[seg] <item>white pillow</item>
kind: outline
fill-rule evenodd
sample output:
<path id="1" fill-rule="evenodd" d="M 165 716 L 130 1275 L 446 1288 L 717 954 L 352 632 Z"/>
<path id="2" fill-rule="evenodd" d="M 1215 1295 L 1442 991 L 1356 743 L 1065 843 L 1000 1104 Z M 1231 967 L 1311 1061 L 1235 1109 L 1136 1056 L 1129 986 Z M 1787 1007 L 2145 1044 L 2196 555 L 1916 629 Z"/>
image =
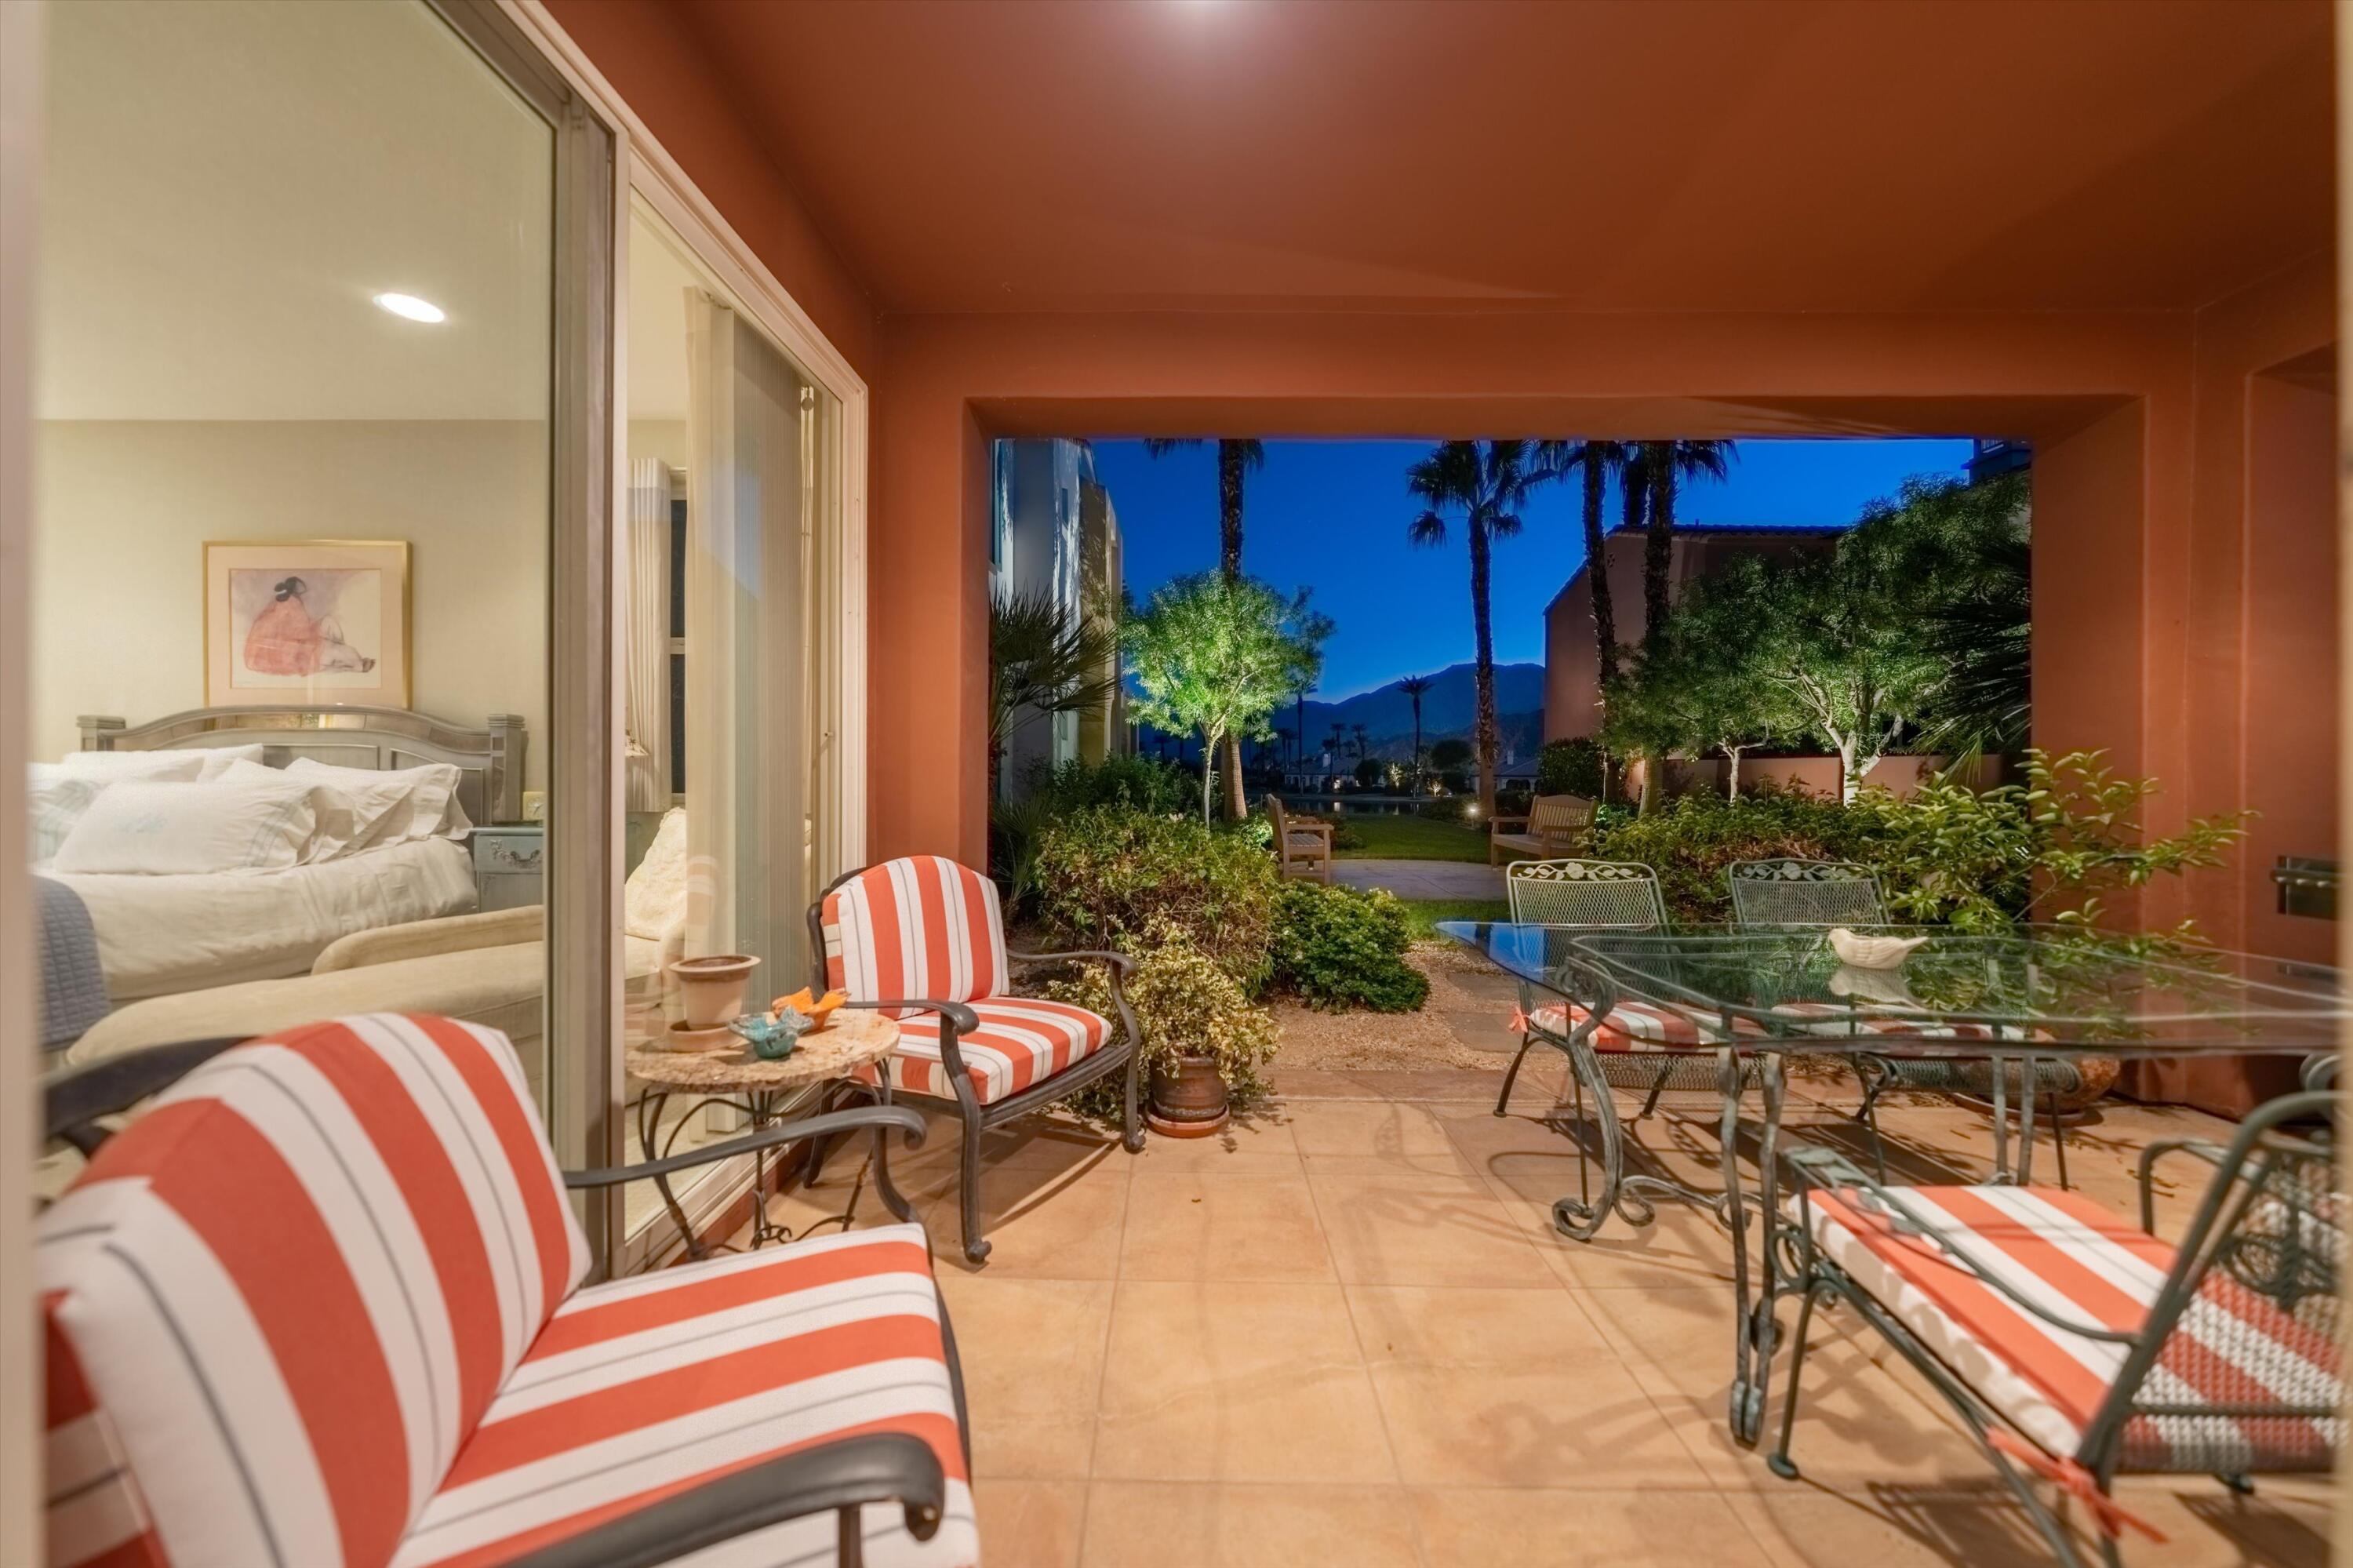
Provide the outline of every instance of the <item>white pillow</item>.
<path id="1" fill-rule="evenodd" d="M 625 885 L 625 931 L 628 936 L 660 940 L 684 922 L 687 888 L 687 849 L 686 815 L 683 808 L 672 808 L 663 815 L 655 835 L 637 866 L 630 872 Z"/>
<path id="2" fill-rule="evenodd" d="M 304 789 L 310 793 L 315 821 L 313 833 L 302 854 L 302 863 L 315 863 L 341 858 L 378 842 L 397 842 L 385 832 L 389 826 L 406 827 L 414 784 L 395 775 L 351 770 L 364 779 L 379 781 L 347 789 L 317 774 L 269 768 L 266 764 L 239 758 L 199 786 L 277 787 Z"/>
<path id="3" fill-rule="evenodd" d="M 266 766 L 263 761 L 266 747 L 260 743 L 205 749 L 197 754 L 204 759 L 197 781 L 202 782 L 217 779 L 236 762 L 248 762 L 257 766 Z"/>
<path id="4" fill-rule="evenodd" d="M 462 772 L 455 765 L 429 764 L 400 770 L 376 770 L 340 767 L 298 757 L 290 763 L 285 774 L 333 787 L 357 800 L 368 821 L 354 847 L 365 847 L 438 837 L 459 837 L 472 826 L 455 800 Z M 369 811 L 389 793 L 407 801 L 406 812 L 389 803 Z"/>
<path id="5" fill-rule="evenodd" d="M 191 874 L 289 868 L 301 863 L 317 826 L 312 788 L 274 778 L 266 782 L 242 779 L 194 788 L 183 783 L 135 779 L 113 781 L 94 799 L 58 849 L 53 869 L 68 874 Z"/>
<path id="6" fill-rule="evenodd" d="M 28 768 L 27 796 L 30 833 L 29 853 L 33 869 L 47 867 L 69 833 L 99 793 L 114 781 L 110 775 L 73 770 L 51 764 L 31 764 Z"/>
<path id="7" fill-rule="evenodd" d="M 206 755 L 199 751 L 79 751 L 68 754 L 58 766 L 69 771 L 100 774 L 114 779 L 133 778 L 153 780 L 194 781 L 203 774 Z"/>

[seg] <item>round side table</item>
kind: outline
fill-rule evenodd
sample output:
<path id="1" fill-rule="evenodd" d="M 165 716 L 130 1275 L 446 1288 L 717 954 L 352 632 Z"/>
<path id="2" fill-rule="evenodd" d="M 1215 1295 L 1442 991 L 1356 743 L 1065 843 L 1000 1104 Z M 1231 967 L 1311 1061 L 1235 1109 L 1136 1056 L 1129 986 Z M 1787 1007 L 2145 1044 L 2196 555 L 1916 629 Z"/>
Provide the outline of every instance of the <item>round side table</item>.
<path id="1" fill-rule="evenodd" d="M 638 1128 L 644 1159 L 666 1158 L 690 1118 L 710 1106 L 725 1106 L 745 1113 L 755 1130 L 779 1120 L 781 1101 L 792 1091 L 850 1075 L 887 1056 L 899 1044 L 897 1022 L 871 1009 L 837 1011 L 826 1029 L 803 1036 L 791 1054 L 780 1060 L 762 1059 L 744 1049 L 698 1053 L 632 1048 L 626 1053 L 627 1072 L 650 1086 L 638 1102 Z M 765 1199 L 766 1150 L 755 1150 L 754 1202 L 750 1246 L 795 1239 L 791 1230 L 769 1218 Z M 884 1139 L 888 1129 L 877 1128 L 871 1164 L 878 1195 L 900 1220 L 912 1219 L 913 1210 L 890 1181 Z M 692 1258 L 702 1259 L 712 1252 L 698 1237 L 665 1175 L 652 1178 Z M 681 1094 L 698 1097 L 664 1135 L 659 1127 L 669 1099 Z M 889 1075 L 881 1073 L 875 1091 L 881 1104 L 890 1104 Z M 852 1214 L 831 1216 L 848 1229 Z"/>

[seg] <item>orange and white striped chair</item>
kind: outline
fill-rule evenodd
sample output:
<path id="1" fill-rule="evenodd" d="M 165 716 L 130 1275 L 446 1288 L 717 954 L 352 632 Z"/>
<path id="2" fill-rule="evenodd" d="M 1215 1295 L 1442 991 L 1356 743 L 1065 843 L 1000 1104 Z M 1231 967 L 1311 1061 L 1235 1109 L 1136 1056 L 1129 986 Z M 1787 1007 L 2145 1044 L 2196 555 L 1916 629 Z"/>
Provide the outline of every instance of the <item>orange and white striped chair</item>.
<path id="1" fill-rule="evenodd" d="M 914 855 L 848 873 L 827 888 L 808 912 L 813 957 L 823 988 L 846 991 L 849 1005 L 881 1009 L 897 1019 L 902 1040 L 881 1073 L 868 1067 L 863 1077 L 886 1099 L 903 1094 L 957 1110 L 962 1121 L 961 1213 L 965 1255 L 977 1265 L 991 1249 L 982 1234 L 979 1159 L 981 1132 L 1055 1103 L 1096 1080 L 1124 1070 L 1124 1145 L 1131 1153 L 1143 1148 L 1138 1106 L 1141 1036 L 1123 988 L 1133 960 L 1107 950 L 1032 954 L 1008 950 L 997 888 L 989 878 L 945 857 Z M 1074 1004 L 1013 995 L 1010 976 L 1018 965 L 1075 961 L 1103 963 L 1117 1022 Z"/>
<path id="2" fill-rule="evenodd" d="M 2063 1563 L 2080 1562 L 2073 1539 L 2038 1493 L 2037 1478 L 2086 1508 L 2111 1563 L 2124 1528 L 2156 1534 L 2112 1497 L 2118 1473 L 2211 1473 L 2241 1489 L 2255 1473 L 2329 1470 L 2344 1437 L 2338 1300 L 2344 1240 L 2330 1140 L 2296 1137 L 2286 1129 L 2335 1118 L 2337 1096 L 2306 1092 L 2257 1108 L 2226 1150 L 2200 1150 L 2219 1171 L 2179 1245 L 2169 1244 L 2075 1192 L 2010 1185 L 1890 1188 L 1873 1181 L 1831 1150 L 1801 1147 L 1788 1157 L 1800 1181 L 1789 1210 L 1791 1249 L 1805 1262 L 1787 1404 L 1772 1469 L 1788 1479 L 1799 1473 L 1788 1457 L 1811 1316 L 1818 1300 L 1837 1298 L 1854 1305 L 1950 1400 Z M 2142 1163 L 2145 1186 L 2160 1145 Z"/>
<path id="3" fill-rule="evenodd" d="M 894 1224 L 583 1287 L 590 1253 L 565 1193 L 837 1129 L 923 1126 L 913 1113 L 875 1107 L 782 1127 L 651 1165 L 566 1176 L 556 1170 L 514 1052 L 496 1032 L 445 1019 L 381 1014 L 307 1025 L 257 1041 L 153 1054 L 174 1072 L 209 1054 L 123 1130 L 100 1142 L 88 1129 L 93 1101 L 50 1118 L 95 1148 L 90 1165 L 40 1219 L 38 1261 L 47 1357 L 47 1533 L 51 1568 L 187 1568 L 194 1564 L 432 1568 L 710 1563 L 969 1565 L 978 1561 L 958 1375 L 922 1227 Z M 123 1080 L 125 1058 L 106 1064 L 113 1096 L 156 1087 Z"/>

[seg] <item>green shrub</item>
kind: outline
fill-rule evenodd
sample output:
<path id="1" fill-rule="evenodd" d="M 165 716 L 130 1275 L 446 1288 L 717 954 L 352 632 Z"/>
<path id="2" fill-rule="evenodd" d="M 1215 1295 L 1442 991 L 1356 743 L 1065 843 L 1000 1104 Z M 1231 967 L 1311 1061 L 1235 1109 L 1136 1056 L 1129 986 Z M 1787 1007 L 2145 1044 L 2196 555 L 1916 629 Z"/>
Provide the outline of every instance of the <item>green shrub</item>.
<path id="1" fill-rule="evenodd" d="M 1416 814 L 1425 820 L 1458 823 L 1463 821 L 1466 802 L 1459 798 L 1439 797 L 1420 803 L 1416 809 Z"/>
<path id="2" fill-rule="evenodd" d="M 1266 1086 L 1260 1069 L 1275 1054 L 1281 1033 L 1268 1010 L 1252 1002 L 1229 969 L 1198 945 L 1187 927 L 1166 916 L 1155 916 L 1139 936 L 1136 967 L 1124 982 L 1125 995 L 1142 1033 L 1146 1079 L 1154 1066 L 1187 1054 L 1211 1056 L 1234 1106 L 1243 1107 L 1265 1096 Z M 1048 995 L 1115 1018 L 1107 972 L 1092 964 L 1071 977 L 1049 984 Z M 1124 1104 L 1124 1084 L 1117 1076 L 1082 1090 L 1069 1102 L 1083 1115 L 1113 1120 Z"/>
<path id="3" fill-rule="evenodd" d="M 1539 753 L 1536 793 L 1542 795 L 1572 794 L 1598 801 L 1603 796 L 1605 758 L 1599 744 L 1591 737 L 1577 737 L 1546 743 Z"/>
<path id="4" fill-rule="evenodd" d="M 1280 888 L 1272 942 L 1273 984 L 1314 1006 L 1336 1010 L 1357 1006 L 1388 1013 L 1419 1010 L 1428 995 L 1428 979 L 1401 957 L 1411 938 L 1406 907 L 1392 893 L 1293 881 Z"/>
<path id="5" fill-rule="evenodd" d="M 1642 863 L 1658 872 L 1671 920 L 1677 926 L 1724 922 L 1731 918 L 1725 869 L 1736 861 L 1783 856 L 1831 860 L 1870 859 L 1869 847 L 1875 825 L 1871 813 L 1844 807 L 1833 800 L 1795 789 L 1762 789 L 1734 800 L 1716 794 L 1683 796 L 1662 803 L 1646 815 L 1624 817 L 1597 829 L 1596 858 Z"/>
<path id="6" fill-rule="evenodd" d="M 1112 806 L 1086 808 L 1046 825 L 1038 839 L 1036 906 L 1039 919 L 1058 938 L 1072 945 L 1110 948 L 1141 956 L 1145 933 L 1162 919 L 1187 932 L 1198 948 L 1225 967 L 1247 993 L 1261 988 L 1268 973 L 1270 935 L 1279 877 L 1273 857 L 1242 833 L 1209 829 L 1192 817 L 1155 815 Z"/>
<path id="7" fill-rule="evenodd" d="M 990 823 L 990 868 L 1014 912 L 1027 912 L 1038 890 L 1037 858 L 1040 836 L 1048 825 L 1088 807 L 1116 806 L 1160 815 L 1193 814 L 1198 810 L 1194 776 L 1172 765 L 1133 754 L 1111 756 L 1093 763 L 1074 759 L 1054 767 L 1037 760 L 1023 776 L 1021 788 L 1014 800 L 992 801 Z"/>

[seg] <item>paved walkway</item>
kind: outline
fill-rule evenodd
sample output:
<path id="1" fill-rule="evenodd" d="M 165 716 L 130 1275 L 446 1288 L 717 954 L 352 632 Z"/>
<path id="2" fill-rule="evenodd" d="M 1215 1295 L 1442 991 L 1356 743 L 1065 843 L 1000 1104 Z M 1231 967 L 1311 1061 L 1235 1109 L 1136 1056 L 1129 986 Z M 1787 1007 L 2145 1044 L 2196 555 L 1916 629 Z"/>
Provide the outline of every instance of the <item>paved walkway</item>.
<path id="1" fill-rule="evenodd" d="M 1417 900 L 1503 899 L 1505 895 L 1502 868 L 1477 863 L 1449 861 L 1365 858 L 1335 860 L 1335 881 L 1356 888 L 1386 888 L 1404 898 Z"/>

